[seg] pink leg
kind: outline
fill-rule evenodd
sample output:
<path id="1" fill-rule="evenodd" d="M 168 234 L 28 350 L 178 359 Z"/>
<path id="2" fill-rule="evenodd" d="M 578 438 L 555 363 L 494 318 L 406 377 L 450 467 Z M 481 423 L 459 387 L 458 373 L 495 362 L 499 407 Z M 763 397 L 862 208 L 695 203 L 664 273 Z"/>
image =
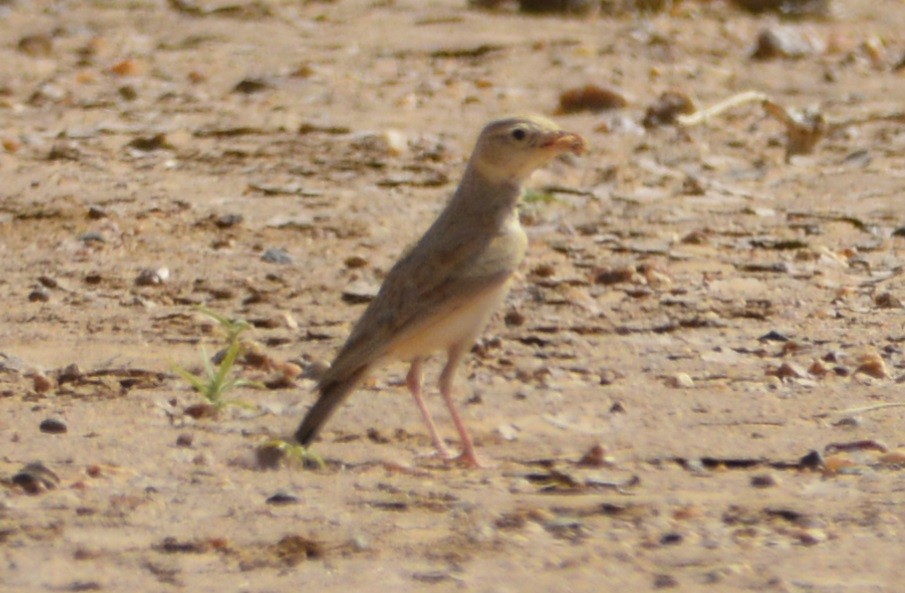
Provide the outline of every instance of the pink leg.
<path id="1" fill-rule="evenodd" d="M 416 358 L 412 362 L 406 378 L 406 383 L 418 407 L 427 426 L 438 455 L 443 459 L 451 459 L 451 454 L 445 446 L 428 409 L 422 395 L 422 379 L 421 358 Z"/>
<path id="2" fill-rule="evenodd" d="M 453 400 L 453 383 L 455 372 L 465 351 L 465 345 L 456 345 L 449 350 L 446 364 L 440 376 L 440 390 L 460 437 L 463 450 L 457 461 L 468 467 L 488 467 L 478 457 L 472 440 L 460 416 Z"/>

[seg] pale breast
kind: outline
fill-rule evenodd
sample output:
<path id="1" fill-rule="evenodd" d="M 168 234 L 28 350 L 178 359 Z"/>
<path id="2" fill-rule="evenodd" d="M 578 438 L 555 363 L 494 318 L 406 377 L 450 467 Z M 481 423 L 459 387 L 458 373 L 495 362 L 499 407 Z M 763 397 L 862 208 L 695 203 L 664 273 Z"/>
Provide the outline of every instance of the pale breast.
<path id="1" fill-rule="evenodd" d="M 448 350 L 455 345 L 473 342 L 484 328 L 493 312 L 501 305 L 508 291 L 509 283 L 507 279 L 494 287 L 484 290 L 452 311 L 439 311 L 422 325 L 407 335 L 398 337 L 392 351 L 387 354 L 387 359 L 408 360 L 425 356 L 435 352 Z"/>

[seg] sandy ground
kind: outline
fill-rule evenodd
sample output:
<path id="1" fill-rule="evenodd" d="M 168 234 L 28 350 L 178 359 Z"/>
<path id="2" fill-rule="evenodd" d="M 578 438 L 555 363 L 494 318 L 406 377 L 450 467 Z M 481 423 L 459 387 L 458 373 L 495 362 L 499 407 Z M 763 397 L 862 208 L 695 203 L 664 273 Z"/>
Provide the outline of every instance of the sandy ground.
<path id="1" fill-rule="evenodd" d="M 895 0 L 836 2 L 832 18 L 785 23 L 717 2 L 686 2 L 671 13 L 572 18 L 478 11 L 457 0 L 380 2 L 22 2 L 0 2 L 0 479 L 0 590 L 5 591 L 537 591 L 723 591 L 900 592 L 905 581 L 905 356 L 905 203 L 905 129 L 903 125 L 905 9 Z M 184 412 L 202 399 L 174 372 L 223 347 L 224 338 L 196 306 L 254 323 L 247 335 L 269 361 L 295 363 L 309 374 L 328 361 L 363 308 L 359 301 L 443 206 L 483 122 L 501 114 L 528 111 L 549 114 L 592 144 L 587 158 L 558 161 L 536 175 L 523 213 L 532 246 L 513 291 L 460 372 L 460 398 L 466 419 L 494 470 L 450 469 L 425 457 L 431 444 L 403 385 L 404 365 L 390 366 L 344 405 L 315 447 L 327 466 L 260 468 L 255 452 L 267 439 L 290 434 L 312 400 L 312 379 L 230 392 L 252 407 L 228 406 L 217 417 L 195 419 Z M 812 153 L 786 158 L 787 129 L 756 102 L 741 105 L 694 127 L 642 127 L 647 108 L 671 89 L 706 107 L 742 91 L 758 90 L 789 110 L 815 107 L 831 123 Z M 622 109 L 555 115 L 561 92 L 589 84 L 615 89 L 628 101 Z M 797 59 L 751 60 L 758 32 L 780 25 L 803 37 L 804 55 Z M 268 381 L 275 373 L 245 361 L 235 372 Z M 445 435 L 455 434 L 431 391 Z M 438 362 L 427 369 L 432 390 Z M 597 444 L 599 456 L 578 463 Z"/>

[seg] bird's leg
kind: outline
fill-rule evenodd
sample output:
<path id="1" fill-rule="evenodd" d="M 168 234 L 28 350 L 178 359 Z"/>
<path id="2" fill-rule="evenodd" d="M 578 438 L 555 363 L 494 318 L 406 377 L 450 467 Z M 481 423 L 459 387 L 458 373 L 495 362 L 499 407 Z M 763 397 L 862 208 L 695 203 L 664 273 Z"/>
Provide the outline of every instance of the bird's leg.
<path id="1" fill-rule="evenodd" d="M 445 459 L 451 459 L 451 454 L 444 444 L 423 398 L 422 393 L 422 359 L 416 357 L 412 362 L 406 378 L 406 384 L 410 391 L 418 407 L 427 426 L 437 452 L 440 458 Z"/>
<path id="2" fill-rule="evenodd" d="M 462 453 L 455 460 L 468 467 L 488 467 L 487 463 L 482 462 L 478 457 L 472 440 L 460 416 L 453 400 L 453 382 L 455 373 L 468 343 L 456 345 L 449 349 L 447 361 L 440 375 L 440 390 L 460 437 L 462 444 Z"/>

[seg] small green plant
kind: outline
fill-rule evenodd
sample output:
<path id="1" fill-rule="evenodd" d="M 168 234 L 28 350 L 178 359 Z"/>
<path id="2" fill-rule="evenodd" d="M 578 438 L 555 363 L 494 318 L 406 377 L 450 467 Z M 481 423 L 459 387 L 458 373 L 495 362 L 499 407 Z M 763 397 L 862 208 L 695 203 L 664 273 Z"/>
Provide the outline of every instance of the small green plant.
<path id="1" fill-rule="evenodd" d="M 277 438 L 273 438 L 268 440 L 261 445 L 261 449 L 269 449 L 277 452 L 280 456 L 303 466 L 315 465 L 320 469 L 326 469 L 326 464 L 322 456 L 310 450 L 306 447 L 296 442 L 291 442 Z"/>
<path id="2" fill-rule="evenodd" d="M 226 393 L 240 387 L 259 387 L 260 383 L 239 377 L 233 377 L 233 367 L 242 349 L 240 338 L 241 334 L 252 327 L 245 320 L 231 320 L 204 307 L 198 307 L 203 314 L 218 322 L 227 334 L 227 347 L 215 368 L 203 345 L 202 350 L 203 374 L 195 374 L 178 365 L 173 366 L 175 372 L 187 382 L 193 389 L 201 394 L 217 412 L 229 405 L 251 408 L 256 406 L 237 399 L 226 399 Z"/>
<path id="3" fill-rule="evenodd" d="M 534 189 L 527 189 L 522 196 L 522 201 L 526 204 L 535 204 L 539 203 L 546 204 L 557 202 L 559 201 L 553 193 Z"/>

